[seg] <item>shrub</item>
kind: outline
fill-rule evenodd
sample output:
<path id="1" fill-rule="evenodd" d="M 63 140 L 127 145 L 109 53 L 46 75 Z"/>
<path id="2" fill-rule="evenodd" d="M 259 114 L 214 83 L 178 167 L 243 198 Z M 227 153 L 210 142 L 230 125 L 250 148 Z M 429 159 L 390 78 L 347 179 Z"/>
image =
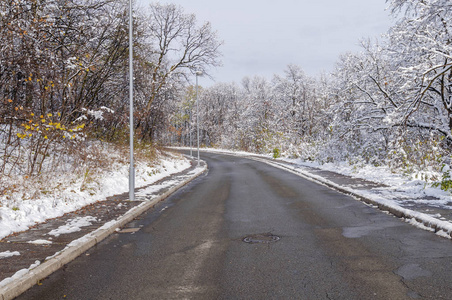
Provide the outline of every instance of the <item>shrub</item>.
<path id="1" fill-rule="evenodd" d="M 432 185 L 434 187 L 439 187 L 442 189 L 440 190 L 448 191 L 452 190 L 452 181 L 451 177 L 450 170 L 449 166 L 446 165 L 442 167 L 442 169 L 443 173 L 441 181 L 434 182 Z"/>

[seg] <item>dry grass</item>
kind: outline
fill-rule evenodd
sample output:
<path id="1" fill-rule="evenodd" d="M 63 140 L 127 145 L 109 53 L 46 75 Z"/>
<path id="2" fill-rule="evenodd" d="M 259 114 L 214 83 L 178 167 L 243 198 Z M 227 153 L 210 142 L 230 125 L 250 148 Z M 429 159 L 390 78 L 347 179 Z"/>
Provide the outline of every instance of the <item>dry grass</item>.
<path id="1" fill-rule="evenodd" d="M 0 206 L 10 206 L 20 199 L 24 200 L 31 199 L 38 199 L 40 195 L 51 194 L 64 189 L 81 181 L 81 189 L 87 191 L 94 190 L 97 183 L 98 179 L 104 177 L 106 173 L 113 172 L 125 165 L 129 165 L 129 145 L 106 143 L 108 142 L 94 141 L 85 141 L 68 144 L 58 148 L 49 155 L 40 173 L 31 175 L 24 173 L 17 172 L 9 174 L 1 174 L 0 187 Z M 152 167 L 158 164 L 158 158 L 160 151 L 152 145 L 141 143 L 136 143 L 134 150 L 134 154 L 135 162 L 145 162 L 148 166 Z"/>

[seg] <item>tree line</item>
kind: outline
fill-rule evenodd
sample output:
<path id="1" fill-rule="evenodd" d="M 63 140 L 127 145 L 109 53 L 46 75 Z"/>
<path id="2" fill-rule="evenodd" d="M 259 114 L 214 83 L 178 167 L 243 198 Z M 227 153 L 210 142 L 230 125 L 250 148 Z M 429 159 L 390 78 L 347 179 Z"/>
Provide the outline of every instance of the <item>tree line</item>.
<path id="1" fill-rule="evenodd" d="M 71 149 L 78 149 L 90 139 L 125 143 L 128 139 L 128 23 L 129 17 L 128 0 L 5 0 L 0 2 L 0 152 L 2 156 L 0 174 L 40 174 L 46 166 L 49 157 L 62 157 Z M 206 71 L 209 67 L 219 65 L 221 41 L 208 23 L 199 25 L 194 15 L 186 14 L 180 6 L 151 4 L 148 9 L 135 11 L 133 17 L 134 28 L 133 41 L 134 49 L 135 131 L 139 141 L 154 141 L 157 132 L 162 129 L 168 115 L 166 102 L 174 101 L 177 91 L 185 85 L 187 77 L 197 70 Z M 48 169 L 56 168 L 58 160 L 52 165 L 47 165 Z"/>
<path id="2" fill-rule="evenodd" d="M 362 40 L 362 52 L 341 54 L 333 72 L 315 77 L 306 75 L 300 66 L 288 65 L 282 75 L 276 75 L 270 80 L 256 76 L 246 77 L 239 83 L 219 83 L 207 88 L 200 88 L 199 96 L 201 144 L 263 153 L 274 152 L 324 162 L 346 160 L 387 166 L 410 173 L 426 170 L 438 170 L 449 164 L 452 141 L 452 93 L 451 4 L 444 0 L 389 0 L 390 9 L 398 20 L 381 41 Z M 0 3 L 0 118 L 1 174 L 40 174 L 44 168 L 52 169 L 71 151 L 82 149 L 81 143 L 98 140 L 120 143 L 128 141 L 128 0 L 5 0 Z M 134 12 L 134 82 L 135 130 L 138 140 L 189 145 L 190 133 L 195 140 L 195 89 L 189 82 L 196 70 L 208 73 L 209 67 L 220 65 L 220 48 L 222 43 L 208 23 L 198 25 L 194 15 L 184 13 L 183 9 L 174 5 L 153 4 L 147 9 Z"/>

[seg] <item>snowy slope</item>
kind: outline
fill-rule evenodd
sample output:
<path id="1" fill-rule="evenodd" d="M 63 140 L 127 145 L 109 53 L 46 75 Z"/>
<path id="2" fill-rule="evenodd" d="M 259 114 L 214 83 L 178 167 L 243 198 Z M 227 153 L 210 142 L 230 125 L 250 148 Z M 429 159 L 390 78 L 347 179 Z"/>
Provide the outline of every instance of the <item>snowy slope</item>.
<path id="1" fill-rule="evenodd" d="M 74 211 L 94 202 L 103 200 L 110 196 L 123 193 L 128 191 L 128 179 L 129 165 L 115 162 L 108 172 L 97 170 L 88 176 L 82 176 L 70 173 L 66 174 L 56 173 L 51 178 L 47 177 L 47 181 L 54 181 L 58 182 L 50 192 L 43 187 L 32 184 L 27 184 L 27 180 L 23 177 L 14 177 L 16 187 L 14 192 L 3 194 L 0 198 L 0 239 L 13 233 L 26 230 L 37 223 L 43 222 L 47 219 L 58 217 L 68 212 Z M 158 164 L 141 161 L 136 162 L 136 188 L 150 184 L 170 175 L 181 171 L 190 167 L 190 161 L 180 156 L 166 156 L 160 155 Z"/>

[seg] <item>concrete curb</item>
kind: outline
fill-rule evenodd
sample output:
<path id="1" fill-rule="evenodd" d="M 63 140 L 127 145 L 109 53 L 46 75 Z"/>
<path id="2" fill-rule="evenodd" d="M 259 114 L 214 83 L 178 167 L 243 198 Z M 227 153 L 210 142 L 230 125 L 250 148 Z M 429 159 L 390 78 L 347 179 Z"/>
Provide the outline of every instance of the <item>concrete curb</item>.
<path id="1" fill-rule="evenodd" d="M 431 217 L 423 213 L 418 212 L 395 205 L 389 205 L 367 197 L 359 193 L 352 189 L 346 188 L 327 180 L 325 180 L 319 176 L 315 176 L 306 172 L 290 168 L 289 166 L 280 163 L 267 161 L 266 159 L 261 159 L 253 157 L 250 157 L 250 159 L 266 163 L 267 164 L 287 171 L 311 181 L 321 184 L 345 194 L 352 196 L 363 202 L 378 207 L 381 211 L 386 211 L 399 218 L 408 219 L 413 219 L 422 224 L 426 227 L 431 229 L 431 231 L 437 233 L 442 232 L 441 236 L 452 238 L 452 224 L 446 221 L 439 220 Z"/>
<path id="2" fill-rule="evenodd" d="M 100 242 L 113 233 L 118 228 L 122 227 L 149 209 L 198 177 L 207 170 L 207 164 L 204 162 L 203 168 L 193 175 L 177 185 L 172 187 L 168 191 L 152 200 L 144 202 L 128 211 L 122 216 L 116 220 L 108 222 L 96 230 L 78 239 L 79 242 L 74 245 L 68 244 L 68 246 L 53 257 L 31 270 L 19 279 L 14 280 L 0 288 L 0 300 L 9 300 L 18 296 L 66 264 L 70 262 L 86 251 Z"/>

